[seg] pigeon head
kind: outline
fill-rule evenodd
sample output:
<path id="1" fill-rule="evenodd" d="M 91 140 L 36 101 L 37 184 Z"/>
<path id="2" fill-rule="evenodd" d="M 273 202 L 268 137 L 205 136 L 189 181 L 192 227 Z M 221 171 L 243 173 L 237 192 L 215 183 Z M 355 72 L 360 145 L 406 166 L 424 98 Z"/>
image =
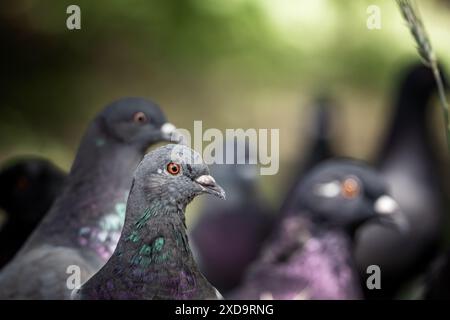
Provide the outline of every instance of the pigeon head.
<path id="1" fill-rule="evenodd" d="M 366 221 L 373 220 L 394 226 L 401 231 L 406 230 L 408 224 L 397 203 L 389 194 L 387 186 L 381 176 L 373 169 L 363 163 L 352 160 L 329 160 L 318 165 L 305 177 L 296 195 L 297 208 L 302 208 L 311 215 L 311 219 L 319 223 L 341 227 L 352 232 Z"/>
<path id="2" fill-rule="evenodd" d="M 65 179 L 65 175 L 62 171 L 47 160 L 36 157 L 26 157 L 24 158 L 12 159 L 0 172 L 0 207 L 6 210 L 9 214 L 9 218 L 24 223 L 37 223 L 47 211 L 55 198 L 60 191 Z"/>
<path id="3" fill-rule="evenodd" d="M 198 195 L 206 193 L 214 195 L 225 200 L 225 191 L 215 182 L 214 178 L 210 175 L 208 167 L 197 152 L 186 146 L 182 145 L 169 144 L 159 148 L 147 154 L 141 162 L 136 170 L 134 178 L 134 187 L 138 186 L 144 190 L 148 202 L 159 200 L 166 203 L 162 205 L 175 205 L 184 209 L 184 208 L 192 199 Z"/>
<path id="4" fill-rule="evenodd" d="M 437 88 L 435 80 L 432 69 L 420 62 L 419 63 L 415 63 L 408 68 L 400 82 L 400 88 L 399 92 L 401 96 L 409 97 L 412 99 L 420 101 L 422 106 L 426 106 L 425 102 L 428 101 Z M 448 83 L 446 77 L 446 73 L 442 66 L 439 66 L 441 71 L 441 76 L 444 82 L 444 86 L 448 88 Z"/>
<path id="5" fill-rule="evenodd" d="M 144 150 L 152 144 L 161 141 L 171 141 L 172 135 L 175 129 L 175 126 L 167 122 L 166 117 L 157 104 L 149 100 L 134 97 L 120 99 L 108 105 L 100 114 L 96 120 L 100 127 L 100 129 L 107 138 L 111 140 L 137 146 Z"/>

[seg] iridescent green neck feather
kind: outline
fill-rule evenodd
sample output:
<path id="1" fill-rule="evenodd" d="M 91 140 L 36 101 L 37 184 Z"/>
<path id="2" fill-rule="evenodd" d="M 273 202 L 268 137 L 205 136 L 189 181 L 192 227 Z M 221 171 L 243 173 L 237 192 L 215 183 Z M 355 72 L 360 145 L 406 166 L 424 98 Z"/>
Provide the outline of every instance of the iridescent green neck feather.
<path id="1" fill-rule="evenodd" d="M 93 277 L 82 289 L 82 298 L 87 299 L 212 299 L 217 298 L 215 289 L 211 286 L 199 271 L 190 249 L 186 229 L 184 211 L 176 204 L 154 198 L 149 201 L 135 189 L 128 200 L 127 215 L 122 235 L 116 250 L 111 258 L 102 270 Z"/>

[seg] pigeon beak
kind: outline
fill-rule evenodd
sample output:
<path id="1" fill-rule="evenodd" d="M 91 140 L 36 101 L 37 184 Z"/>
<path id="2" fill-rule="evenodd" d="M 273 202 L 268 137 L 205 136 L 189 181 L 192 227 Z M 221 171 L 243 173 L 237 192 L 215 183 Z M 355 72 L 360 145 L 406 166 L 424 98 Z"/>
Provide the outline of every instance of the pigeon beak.
<path id="1" fill-rule="evenodd" d="M 224 189 L 218 185 L 213 177 L 209 175 L 203 175 L 194 180 L 201 186 L 203 192 L 211 194 L 225 200 L 226 196 Z"/>
<path id="2" fill-rule="evenodd" d="M 168 123 L 168 122 L 161 126 L 161 133 L 162 139 L 163 139 L 170 142 L 176 142 L 176 143 L 180 142 L 181 138 L 181 135 L 176 132 L 176 128 L 172 123 Z"/>
<path id="3" fill-rule="evenodd" d="M 374 206 L 374 210 L 378 216 L 379 221 L 383 224 L 394 227 L 402 233 L 407 233 L 410 227 L 409 222 L 404 214 L 401 210 L 397 202 L 391 197 L 387 195 L 383 195 L 378 198 L 375 202 Z"/>

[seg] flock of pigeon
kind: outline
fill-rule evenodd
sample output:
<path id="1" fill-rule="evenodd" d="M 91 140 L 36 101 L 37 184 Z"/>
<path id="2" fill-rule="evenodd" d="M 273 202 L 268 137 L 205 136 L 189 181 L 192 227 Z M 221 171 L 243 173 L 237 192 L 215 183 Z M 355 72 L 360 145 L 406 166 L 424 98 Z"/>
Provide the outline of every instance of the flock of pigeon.
<path id="1" fill-rule="evenodd" d="M 441 254 L 442 223 L 445 218 L 445 199 L 427 122 L 427 107 L 436 87 L 430 69 L 420 65 L 410 67 L 399 87 L 391 128 L 377 161 L 371 166 L 356 160 L 335 157 L 329 123 L 334 110 L 330 98 L 318 98 L 313 121 L 316 130 L 308 150 L 297 164 L 298 172 L 292 175 L 292 185 L 277 213 L 272 211 L 257 186 L 256 165 L 211 165 L 211 172 L 195 151 L 178 142 L 174 128 L 157 104 L 141 98 L 124 98 L 110 104 L 93 119 L 82 138 L 70 172 L 66 174 L 46 159 L 32 157 L 10 160 L 0 172 L 0 206 L 8 215 L 0 231 L 0 299 L 222 299 L 347 299 L 396 298 L 406 286 L 418 298 L 450 298 L 450 254 Z M 185 209 L 194 198 L 208 193 L 197 221 L 188 233 L 185 220 Z M 376 265 L 381 271 L 381 288 L 367 288 L 367 266 Z M 145 154 L 149 147 L 164 140 L 169 143 Z M 72 286 L 73 275 L 78 276 L 79 285 Z"/>

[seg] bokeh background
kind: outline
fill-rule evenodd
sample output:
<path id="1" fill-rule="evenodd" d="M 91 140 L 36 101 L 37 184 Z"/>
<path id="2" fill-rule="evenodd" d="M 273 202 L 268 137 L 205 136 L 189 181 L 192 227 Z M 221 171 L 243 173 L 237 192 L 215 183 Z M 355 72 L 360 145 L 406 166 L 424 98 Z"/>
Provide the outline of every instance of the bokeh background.
<path id="1" fill-rule="evenodd" d="M 403 68 L 417 58 L 413 42 L 393 0 L 346 1 L 332 0 L 164 0 L 97 1 L 53 0 L 1 0 L 0 5 L 1 69 L 0 76 L 0 162 L 14 155 L 37 154 L 52 159 L 60 168 L 69 169 L 84 128 L 97 111 L 112 100 L 124 96 L 142 96 L 151 98 L 161 105 L 171 121 L 179 127 L 191 129 L 195 120 L 203 120 L 203 128 L 280 128 L 280 170 L 278 175 L 261 177 L 261 185 L 268 199 L 277 207 L 283 197 L 281 190 L 298 164 L 308 139 L 309 107 L 318 93 L 324 92 L 334 97 L 337 111 L 332 123 L 334 146 L 337 153 L 371 161 L 383 137 L 391 112 L 393 90 Z M 439 58 L 444 66 L 450 64 L 450 6 L 448 1 L 418 1 L 422 15 Z M 81 7 L 81 30 L 70 31 L 66 27 L 66 7 L 74 3 Z M 446 157 L 441 113 L 436 99 L 433 121 L 436 139 L 441 147 L 441 154 Z M 381 8 L 381 30 L 370 30 L 366 27 L 367 7 L 373 4 Z"/>

